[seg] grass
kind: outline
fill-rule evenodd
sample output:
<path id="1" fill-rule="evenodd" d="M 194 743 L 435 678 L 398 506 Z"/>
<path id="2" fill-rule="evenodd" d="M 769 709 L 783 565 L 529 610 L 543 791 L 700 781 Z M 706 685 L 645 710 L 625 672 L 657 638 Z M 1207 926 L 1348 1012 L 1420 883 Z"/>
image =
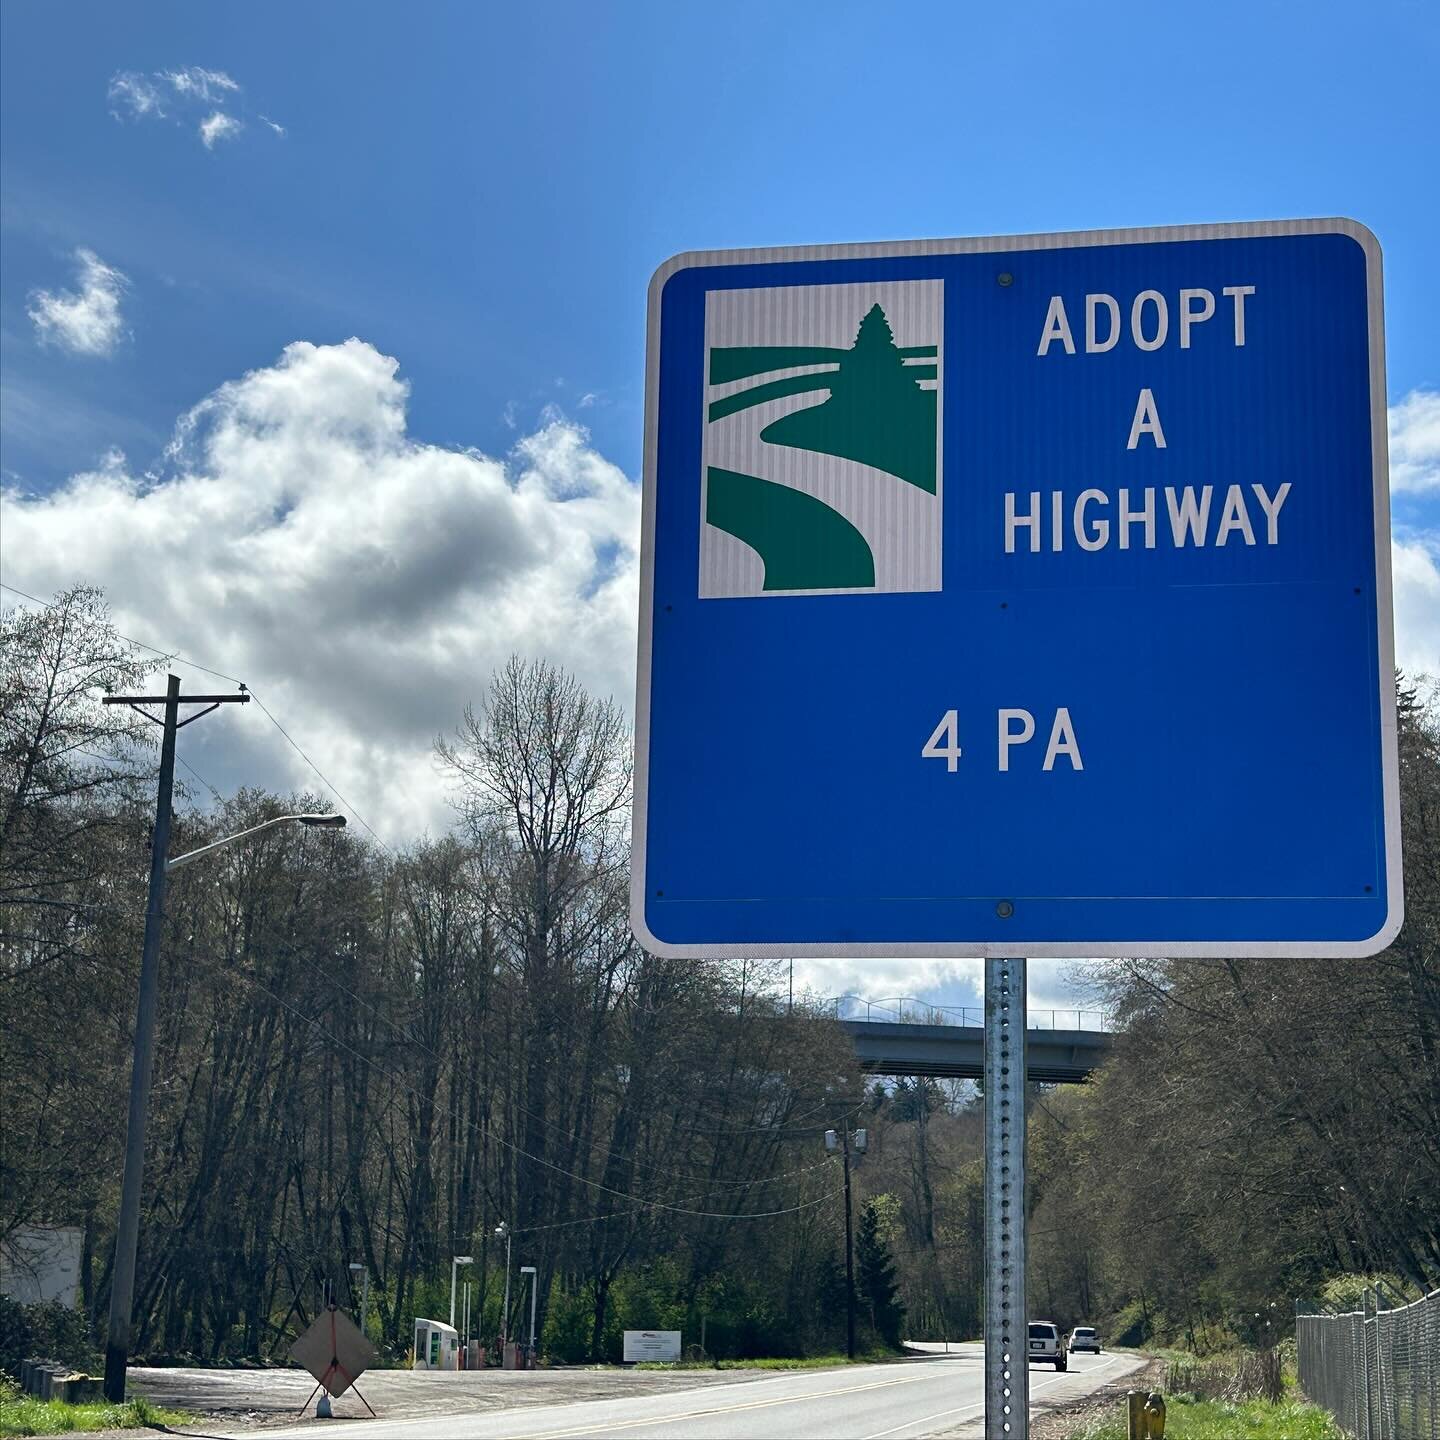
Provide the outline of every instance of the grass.
<path id="1" fill-rule="evenodd" d="M 1289 1400 L 1276 1403 L 1258 1400 L 1235 1403 L 1219 1401 L 1196 1401 L 1166 1396 L 1166 1440 L 1343 1440 L 1342 1433 L 1326 1413 L 1311 1405 Z M 1119 1416 L 1088 1423 L 1071 1433 L 1068 1440 L 1127 1440 L 1126 1422 Z"/>
<path id="2" fill-rule="evenodd" d="M 73 1405 L 57 1401 L 45 1401 L 24 1394 L 12 1382 L 0 1381 L 0 1437 L 21 1437 L 83 1431 L 141 1428 L 188 1423 L 197 1418 L 187 1413 L 161 1409 L 138 1396 L 122 1405 L 99 1403 Z"/>

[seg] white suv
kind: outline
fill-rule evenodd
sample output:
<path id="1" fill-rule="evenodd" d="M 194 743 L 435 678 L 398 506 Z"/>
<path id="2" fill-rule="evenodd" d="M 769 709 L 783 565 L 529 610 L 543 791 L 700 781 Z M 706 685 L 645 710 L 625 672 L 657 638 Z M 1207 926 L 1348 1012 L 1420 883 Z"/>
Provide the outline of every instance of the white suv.
<path id="1" fill-rule="evenodd" d="M 1072 1352 L 1083 1350 L 1090 1351 L 1096 1354 L 1102 1353 L 1097 1331 L 1092 1327 L 1077 1327 L 1071 1331 L 1067 1348 Z"/>
<path id="2" fill-rule="evenodd" d="M 1057 1371 L 1065 1371 L 1069 1368 L 1065 1341 L 1055 1322 L 1030 1322 L 1028 1326 L 1028 1360 L 1054 1364 Z"/>

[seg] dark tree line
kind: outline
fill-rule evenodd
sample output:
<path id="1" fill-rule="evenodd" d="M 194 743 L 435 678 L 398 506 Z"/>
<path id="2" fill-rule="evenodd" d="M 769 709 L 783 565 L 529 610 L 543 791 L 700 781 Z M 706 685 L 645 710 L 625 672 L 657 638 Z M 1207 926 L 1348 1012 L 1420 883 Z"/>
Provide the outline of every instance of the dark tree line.
<path id="1" fill-rule="evenodd" d="M 1067 1325 L 1098 1322 L 1115 1339 L 1158 1336 L 1203 1347 L 1228 1337 L 1259 1341 L 1289 1329 L 1294 1299 L 1352 1292 L 1341 1277 L 1379 1273 L 1413 1297 L 1440 1284 L 1440 697 L 1433 686 L 1400 684 L 1399 740 L 1407 918 L 1394 944 L 1371 960 L 1155 960 L 1086 965 L 1081 973 L 1121 1027 L 1113 1056 L 1087 1085 L 1031 1089 L 1028 1114 L 1029 1294 L 1031 1312 Z M 863 1187 L 897 1197 L 901 1286 L 913 1332 L 935 1338 L 978 1331 L 983 1268 L 981 1111 L 972 1087 L 900 1080 L 875 1092 L 871 1156 L 860 1175 Z"/>
<path id="2" fill-rule="evenodd" d="M 857 1299 L 864 1344 L 977 1335 L 983 1308 L 981 1102 L 968 1083 L 864 1082 L 839 1028 L 785 994 L 769 966 L 663 962 L 637 947 L 627 925 L 630 739 L 621 713 L 545 663 L 511 661 L 436 751 L 453 782 L 458 822 L 445 838 L 392 849 L 359 834 L 280 828 L 175 873 L 168 901 L 137 1297 L 140 1353 L 281 1356 L 330 1284 L 345 1303 L 350 1262 L 369 1268 L 372 1335 L 399 1356 L 416 1315 L 448 1316 L 450 1256 L 472 1253 L 477 1337 L 499 1332 L 506 1222 L 518 1265 L 536 1265 L 545 1347 L 557 1358 L 616 1357 L 623 1327 L 676 1327 L 720 1356 L 841 1348 L 846 1303 L 840 1178 L 822 1143 L 826 1128 L 866 1125 L 871 1145 L 856 1171 Z M 1030 1093 L 1030 1291 L 1032 1313 L 1134 1339 L 1156 1333 L 1195 1343 L 1256 1327 L 1340 1275 L 1382 1271 L 1413 1291 L 1440 1280 L 1440 715 L 1432 690 L 1403 688 L 1400 733 L 1408 920 L 1395 945 L 1370 962 L 1138 960 L 1084 970 L 1122 1026 L 1112 1060 L 1086 1085 Z M 83 1307 L 102 1323 L 108 1298 L 155 774 L 154 726 L 98 701 L 104 690 L 142 689 L 155 673 L 111 628 L 101 596 L 82 588 L 49 609 L 4 615 L 0 773 L 0 1240 L 33 1223 L 81 1227 Z M 180 852 L 280 813 L 324 808 L 323 797 L 243 791 L 203 809 L 181 796 L 172 848 Z"/>
<path id="3" fill-rule="evenodd" d="M 568 1358 L 616 1356 L 621 1327 L 671 1324 L 697 1340 L 702 1315 L 711 1351 L 785 1353 L 839 1344 L 844 1312 L 820 1301 L 840 1258 L 839 1178 L 821 1137 L 860 1104 L 861 1082 L 839 1029 L 801 1008 L 788 1014 L 768 967 L 667 963 L 639 950 L 626 923 L 630 739 L 622 714 L 547 664 L 513 660 L 437 752 L 453 780 L 460 822 L 449 837 L 392 850 L 356 835 L 282 827 L 174 873 L 167 903 L 137 1305 L 141 1353 L 280 1355 L 329 1282 L 345 1301 L 349 1262 L 369 1267 L 373 1331 L 399 1354 L 417 1314 L 448 1316 L 450 1256 L 472 1253 L 477 1335 L 500 1329 L 504 1221 L 513 1235 L 514 1263 L 539 1267 L 540 1317 L 552 1350 Z M 76 1224 L 84 1229 L 83 1299 L 98 1320 L 107 1305 L 154 780 L 145 722 L 97 703 L 104 689 L 134 689 L 151 671 L 112 630 L 99 595 L 78 589 L 49 611 L 5 615 L 4 854 L 0 864 L 4 1141 L 0 1239 L 24 1224 Z M 244 791 L 205 810 L 180 802 L 172 846 L 177 853 L 280 813 L 325 808 L 321 797 Z"/>

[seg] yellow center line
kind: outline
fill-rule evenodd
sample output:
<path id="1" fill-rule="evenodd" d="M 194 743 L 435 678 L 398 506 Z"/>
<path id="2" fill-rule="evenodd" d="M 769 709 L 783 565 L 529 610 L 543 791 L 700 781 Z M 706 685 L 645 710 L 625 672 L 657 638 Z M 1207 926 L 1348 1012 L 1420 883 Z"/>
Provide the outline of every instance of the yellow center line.
<path id="1" fill-rule="evenodd" d="M 731 1405 L 713 1406 L 682 1413 L 575 1426 L 550 1431 L 528 1432 L 516 1440 L 559 1440 L 563 1437 L 590 1435 L 650 1425 L 668 1425 L 699 1418 L 809 1401 L 820 1400 L 918 1381 L 933 1377 L 917 1376 L 885 1380 L 820 1391 L 811 1391 L 789 1396 L 770 1398 Z"/>

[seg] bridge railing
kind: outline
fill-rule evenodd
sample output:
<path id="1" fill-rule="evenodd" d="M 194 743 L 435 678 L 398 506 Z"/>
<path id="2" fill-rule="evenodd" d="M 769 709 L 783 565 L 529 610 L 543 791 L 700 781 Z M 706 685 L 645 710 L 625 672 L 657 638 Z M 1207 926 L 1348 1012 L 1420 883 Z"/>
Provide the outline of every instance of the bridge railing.
<path id="1" fill-rule="evenodd" d="M 824 998 L 824 1004 L 831 1009 L 836 1019 L 880 1021 L 933 1025 L 951 1025 L 983 1028 L 984 1012 L 982 1007 L 958 1007 L 937 1005 L 914 996 L 870 997 L 849 993 Z M 1105 1011 L 1080 1008 L 1036 1009 L 1027 1010 L 1027 1028 L 1045 1030 L 1081 1030 L 1108 1032 L 1114 1027 Z"/>

